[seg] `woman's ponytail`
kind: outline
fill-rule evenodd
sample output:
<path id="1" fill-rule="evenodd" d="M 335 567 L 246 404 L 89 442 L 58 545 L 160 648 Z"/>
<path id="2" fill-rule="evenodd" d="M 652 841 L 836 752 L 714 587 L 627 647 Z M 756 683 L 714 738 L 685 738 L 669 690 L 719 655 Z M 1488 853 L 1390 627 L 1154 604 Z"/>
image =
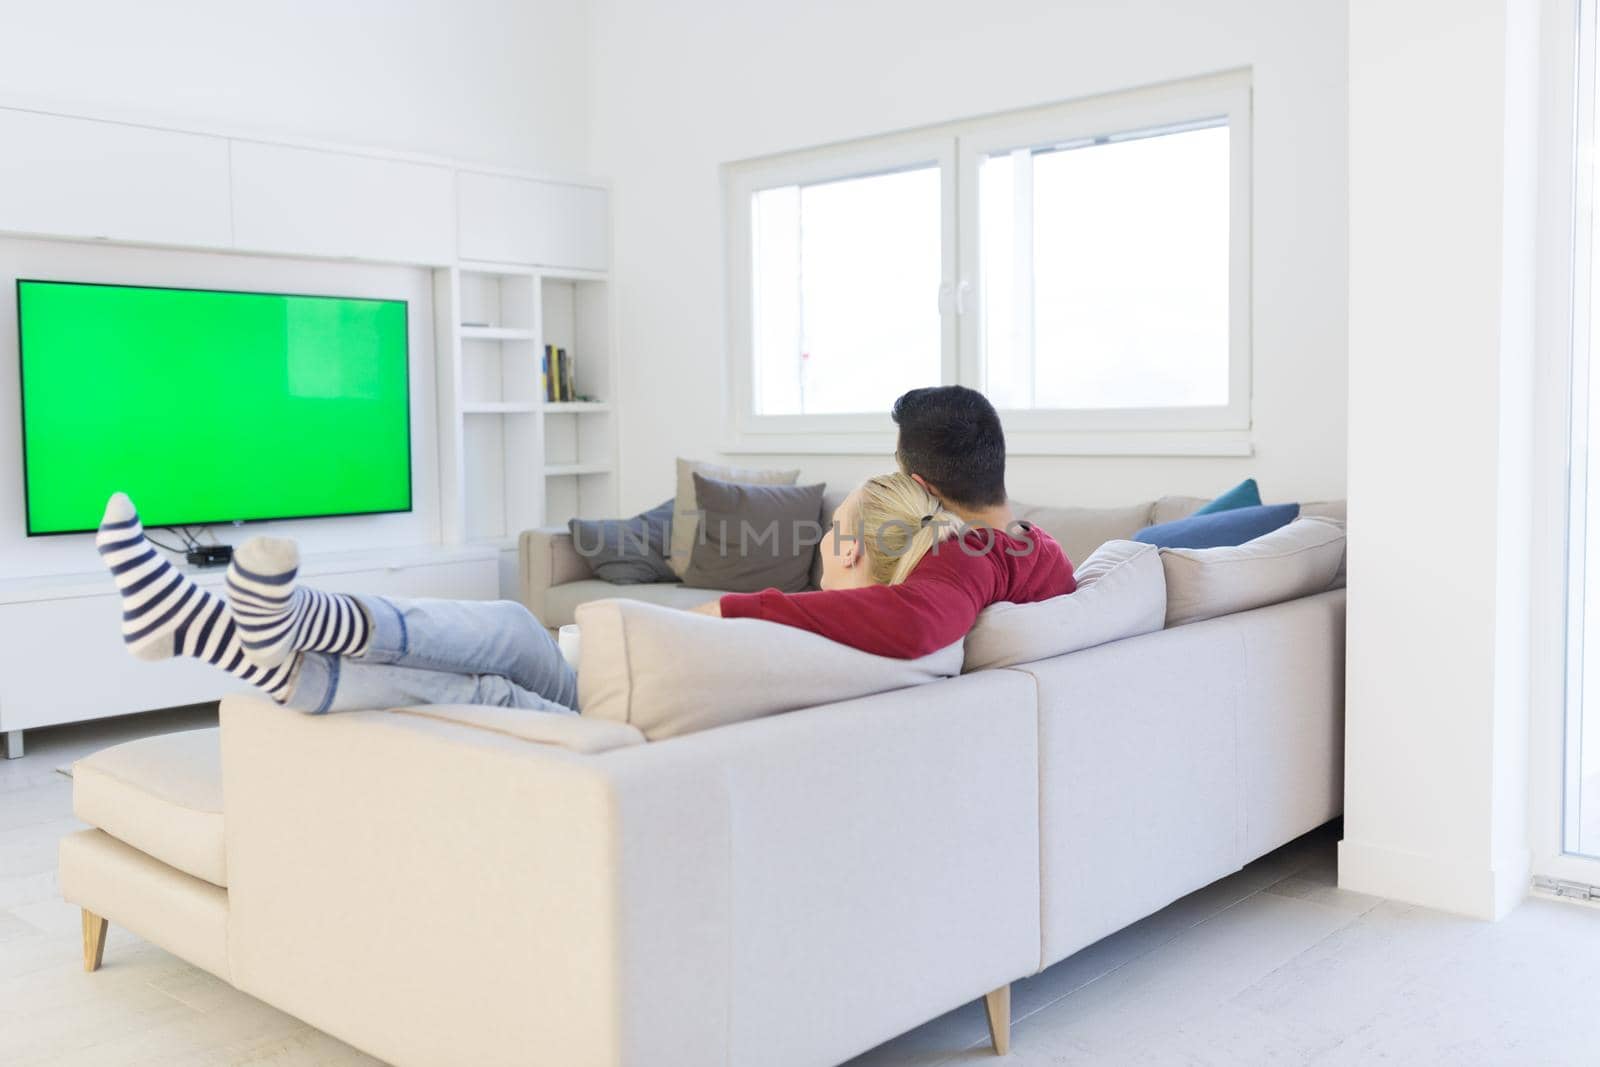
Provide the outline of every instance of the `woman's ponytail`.
<path id="1" fill-rule="evenodd" d="M 905 474 L 896 473 L 871 478 L 861 487 L 859 508 L 860 534 L 872 578 L 880 584 L 892 585 L 902 583 L 930 551 L 943 540 L 955 535 L 962 522 L 919 483 Z"/>

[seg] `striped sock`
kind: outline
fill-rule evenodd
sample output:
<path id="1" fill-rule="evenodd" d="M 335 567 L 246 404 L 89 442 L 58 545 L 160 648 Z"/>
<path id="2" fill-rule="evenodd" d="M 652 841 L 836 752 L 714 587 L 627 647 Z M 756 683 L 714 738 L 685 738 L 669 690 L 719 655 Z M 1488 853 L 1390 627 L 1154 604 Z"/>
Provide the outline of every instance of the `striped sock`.
<path id="1" fill-rule="evenodd" d="M 153 661 L 179 656 L 200 659 L 258 687 L 280 703 L 286 699 L 295 673 L 293 663 L 266 669 L 247 660 L 234 620 L 224 600 L 201 589 L 160 554 L 146 538 L 133 504 L 125 494 L 117 493 L 110 499 L 96 538 L 96 547 L 112 574 L 123 603 L 123 637 L 131 653 L 141 659 Z"/>
<path id="2" fill-rule="evenodd" d="M 235 551 L 226 579 L 227 598 L 240 627 L 246 653 L 254 662 L 271 668 L 285 662 L 297 652 L 314 651 L 351 656 L 361 655 L 367 648 L 370 632 L 369 618 L 354 598 L 344 594 L 328 593 L 295 584 L 299 561 L 296 542 L 286 539 L 258 537 L 248 540 Z"/>

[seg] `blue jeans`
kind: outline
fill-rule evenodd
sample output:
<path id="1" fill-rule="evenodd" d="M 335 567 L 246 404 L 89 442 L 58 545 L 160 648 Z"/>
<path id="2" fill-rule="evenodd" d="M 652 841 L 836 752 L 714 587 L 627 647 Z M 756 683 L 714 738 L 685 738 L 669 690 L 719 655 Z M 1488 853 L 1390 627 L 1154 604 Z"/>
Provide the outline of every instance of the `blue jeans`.
<path id="1" fill-rule="evenodd" d="M 573 714 L 577 706 L 577 676 L 546 629 L 521 603 L 506 601 L 403 600 L 352 594 L 371 620 L 369 647 L 359 658 L 305 652 L 286 704 L 298 710 L 314 713 L 436 704 L 485 704 Z"/>

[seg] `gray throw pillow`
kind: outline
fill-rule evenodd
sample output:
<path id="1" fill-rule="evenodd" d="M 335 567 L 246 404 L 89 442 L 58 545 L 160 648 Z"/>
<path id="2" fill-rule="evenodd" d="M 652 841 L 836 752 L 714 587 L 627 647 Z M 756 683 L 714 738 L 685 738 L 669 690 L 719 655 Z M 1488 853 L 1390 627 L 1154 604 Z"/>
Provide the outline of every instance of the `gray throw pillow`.
<path id="1" fill-rule="evenodd" d="M 719 481 L 694 473 L 696 499 L 703 516 L 684 578 L 686 586 L 736 592 L 756 592 L 770 587 L 795 593 L 807 589 L 814 550 L 821 536 L 820 507 L 825 486 L 821 483 L 805 486 L 745 484 Z"/>
<path id="2" fill-rule="evenodd" d="M 674 501 L 669 500 L 654 508 L 629 519 L 603 520 L 570 519 L 568 526 L 576 550 L 589 564 L 596 578 L 615 584 L 638 584 L 679 581 L 667 560 Z"/>

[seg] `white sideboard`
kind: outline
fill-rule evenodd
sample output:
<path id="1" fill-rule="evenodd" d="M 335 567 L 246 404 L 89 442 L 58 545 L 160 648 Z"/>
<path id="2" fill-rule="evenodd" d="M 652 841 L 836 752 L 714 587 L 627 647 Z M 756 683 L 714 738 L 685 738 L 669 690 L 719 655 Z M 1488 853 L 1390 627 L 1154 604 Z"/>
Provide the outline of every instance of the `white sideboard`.
<path id="1" fill-rule="evenodd" d="M 24 729 L 212 701 L 227 692 L 247 690 L 248 686 L 196 660 L 176 659 L 153 664 L 137 660 L 127 652 L 121 638 L 121 605 L 108 573 L 101 571 L 0 582 L 0 634 L 26 636 L 0 642 L 0 727 L 10 759 L 22 755 Z M 495 599 L 500 585 L 498 553 L 493 547 L 465 546 L 306 557 L 301 570 L 307 582 L 331 590 L 408 597 Z M 197 570 L 185 567 L 184 571 L 210 592 L 221 594 L 224 568 Z"/>

